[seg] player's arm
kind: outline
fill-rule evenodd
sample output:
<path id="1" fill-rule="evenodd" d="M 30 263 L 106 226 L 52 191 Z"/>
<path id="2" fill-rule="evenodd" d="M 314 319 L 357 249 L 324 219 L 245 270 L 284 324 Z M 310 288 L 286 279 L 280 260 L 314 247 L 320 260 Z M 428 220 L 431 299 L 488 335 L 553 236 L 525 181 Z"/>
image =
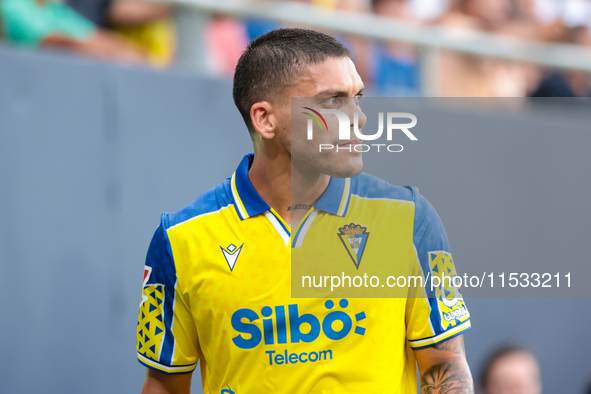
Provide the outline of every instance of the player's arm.
<path id="1" fill-rule="evenodd" d="M 167 374 L 147 368 L 146 376 L 141 394 L 190 394 L 192 373 L 182 374 Z"/>
<path id="2" fill-rule="evenodd" d="M 93 34 L 84 40 L 73 38 L 60 34 L 52 34 L 46 37 L 40 42 L 40 46 L 44 47 L 65 48 L 102 59 L 109 60 L 117 59 L 132 64 L 143 64 L 147 62 L 147 56 L 142 48 L 135 44 L 115 34 L 99 29 Z"/>
<path id="3" fill-rule="evenodd" d="M 174 7 L 169 4 L 148 2 L 141 0 L 118 0 L 113 2 L 109 8 L 108 13 L 109 19 L 112 24 L 125 26 L 141 24 L 167 17 L 171 15 Z"/>
<path id="4" fill-rule="evenodd" d="M 191 376 L 200 358 L 199 344 L 195 324 L 190 307 L 178 282 L 174 258 L 167 233 L 169 214 L 162 214 L 161 223 L 153 237 L 148 250 L 144 272 L 142 296 L 139 309 L 137 331 L 137 356 L 140 363 L 148 368 L 142 391 L 143 394 L 189 394 L 191 385 Z"/>
<path id="5" fill-rule="evenodd" d="M 417 360 L 420 374 L 420 394 L 467 394 L 474 393 L 474 386 L 471 374 L 465 355 L 463 336 L 460 335 L 430 347 L 414 350 L 415 356 Z"/>

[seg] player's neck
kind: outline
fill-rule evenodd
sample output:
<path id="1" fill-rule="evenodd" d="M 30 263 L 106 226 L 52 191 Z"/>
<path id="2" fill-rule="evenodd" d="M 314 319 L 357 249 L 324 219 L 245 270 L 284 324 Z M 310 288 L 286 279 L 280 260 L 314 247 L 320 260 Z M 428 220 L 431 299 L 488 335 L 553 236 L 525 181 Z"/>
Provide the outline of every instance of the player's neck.
<path id="1" fill-rule="evenodd" d="M 268 155 L 260 151 L 255 153 L 255 157 L 253 162 L 249 171 L 249 179 L 256 190 L 263 199 L 272 208 L 289 224 L 290 222 L 290 217 L 285 215 L 290 204 L 290 187 L 291 169 L 289 163 L 289 158 L 282 155 Z"/>
<path id="2" fill-rule="evenodd" d="M 291 158 L 287 155 L 276 155 L 272 156 L 261 154 L 255 154 L 255 159 L 249 171 L 249 179 L 259 194 L 283 219 L 292 229 L 296 227 L 298 222 L 317 201 L 326 189 L 330 180 L 330 176 L 324 175 L 315 171 L 303 170 L 291 166 Z"/>
<path id="3" fill-rule="evenodd" d="M 291 217 L 291 229 L 295 229 L 300 221 L 319 199 L 327 188 L 330 181 L 330 176 L 320 173 L 316 169 L 310 168 L 305 165 L 299 165 L 292 163 L 291 168 L 291 203 L 290 207 Z"/>

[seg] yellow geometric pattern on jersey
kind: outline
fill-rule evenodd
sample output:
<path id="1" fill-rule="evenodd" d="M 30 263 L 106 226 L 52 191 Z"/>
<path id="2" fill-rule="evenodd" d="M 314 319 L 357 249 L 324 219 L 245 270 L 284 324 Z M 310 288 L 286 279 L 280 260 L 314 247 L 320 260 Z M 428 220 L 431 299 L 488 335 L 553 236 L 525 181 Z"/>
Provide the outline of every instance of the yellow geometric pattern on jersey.
<path id="1" fill-rule="evenodd" d="M 431 270 L 433 276 L 439 278 L 440 284 L 435 290 L 441 312 L 443 317 L 442 321 L 443 327 L 446 331 L 449 327 L 453 327 L 468 320 L 469 316 L 463 300 L 459 291 L 455 285 L 453 279 L 458 275 L 450 253 L 443 251 L 429 253 Z M 456 286 L 460 282 L 455 282 Z"/>
<path id="2" fill-rule="evenodd" d="M 154 286 L 146 286 L 143 291 L 144 300 L 140 306 L 140 310 L 137 331 L 137 349 L 138 353 L 152 359 L 157 359 L 162 345 L 162 341 L 164 333 L 164 326 L 161 306 L 164 301 L 163 285 L 158 285 Z"/>

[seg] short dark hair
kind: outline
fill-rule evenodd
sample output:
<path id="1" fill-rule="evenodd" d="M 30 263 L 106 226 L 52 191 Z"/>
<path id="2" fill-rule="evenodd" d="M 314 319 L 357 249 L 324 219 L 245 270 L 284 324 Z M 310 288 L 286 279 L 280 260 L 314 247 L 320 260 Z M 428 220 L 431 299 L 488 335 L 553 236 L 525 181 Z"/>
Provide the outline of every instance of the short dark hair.
<path id="1" fill-rule="evenodd" d="M 286 85 L 293 81 L 302 68 L 322 62 L 331 57 L 351 57 L 351 53 L 346 47 L 333 37 L 326 34 L 311 30 L 299 28 L 283 28 L 268 32 L 251 42 L 240 58 L 236 67 L 233 83 L 233 99 L 251 133 L 253 132 L 250 116 L 250 108 L 257 102 L 276 99 Z"/>

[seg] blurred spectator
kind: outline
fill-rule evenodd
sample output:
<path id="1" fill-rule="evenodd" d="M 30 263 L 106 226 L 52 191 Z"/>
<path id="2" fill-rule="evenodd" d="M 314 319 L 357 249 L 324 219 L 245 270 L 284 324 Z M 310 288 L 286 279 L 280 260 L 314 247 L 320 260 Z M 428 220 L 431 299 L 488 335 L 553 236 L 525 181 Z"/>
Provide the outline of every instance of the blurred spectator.
<path id="1" fill-rule="evenodd" d="M 9 42 L 23 47 L 34 48 L 42 46 L 47 47 L 61 48 L 104 59 L 118 60 L 130 63 L 144 63 L 147 59 L 146 54 L 140 47 L 116 35 L 99 28 L 89 21 L 81 16 L 65 4 L 57 0 L 0 0 L 0 14 L 2 18 L 4 35 Z"/>
<path id="2" fill-rule="evenodd" d="M 508 346 L 500 348 L 492 353 L 485 362 L 480 378 L 480 388 L 483 394 L 542 394 L 542 385 L 540 367 L 536 358 L 530 351 L 518 346 Z"/>
<path id="3" fill-rule="evenodd" d="M 232 77 L 239 59 L 242 53 L 246 48 L 249 42 L 268 32 L 282 27 L 281 23 L 263 18 L 251 17 L 240 19 L 219 15 L 215 15 L 207 24 L 205 31 L 205 38 L 207 61 L 207 68 L 210 74 L 217 77 L 228 78 Z"/>
<path id="4" fill-rule="evenodd" d="M 419 20 L 424 21 L 428 21 L 436 19 L 442 16 L 447 10 L 447 5 L 448 5 L 446 0 L 410 0 L 409 4 L 412 15 Z"/>
<path id="5" fill-rule="evenodd" d="M 372 61 L 372 48 L 370 40 L 352 35 L 336 34 L 336 38 L 344 44 L 351 52 L 356 69 L 363 80 L 370 84 L 373 78 Z M 311 3 L 317 6 L 331 9 L 331 7 L 342 11 L 353 12 L 361 14 L 369 12 L 369 3 L 364 0 L 338 0 L 334 1 L 320 0 L 312 0 Z"/>
<path id="6" fill-rule="evenodd" d="M 543 79 L 538 87 L 531 95 L 531 97 L 591 97 L 591 92 L 588 81 L 588 76 L 581 72 L 571 71 L 562 73 L 556 72 L 551 72 Z"/>
<path id="7" fill-rule="evenodd" d="M 247 18 L 242 21 L 244 22 L 249 42 L 270 31 L 277 29 L 281 27 L 280 23 L 264 19 L 256 18 Z"/>
<path id="8" fill-rule="evenodd" d="M 438 71 L 440 76 L 439 81 L 439 86 L 435 88 L 439 95 L 445 97 L 487 97 L 491 95 L 486 74 L 486 67 L 481 58 L 479 57 L 443 50 L 441 50 L 438 62 L 440 67 Z M 447 12 L 434 22 L 440 25 L 456 29 L 453 34 L 459 39 L 465 34 L 473 30 L 483 30 L 486 24 L 473 14 L 476 7 L 471 7 L 466 0 L 451 0 Z M 435 65 L 423 65 L 431 68 Z"/>
<path id="9" fill-rule="evenodd" d="M 103 28 L 107 28 L 111 26 L 111 22 L 109 16 L 109 11 L 114 0 L 66 0 L 65 3 L 71 8 L 79 14 L 93 23 L 97 26 Z"/>
<path id="10" fill-rule="evenodd" d="M 440 95 L 446 97 L 524 97 L 535 88 L 540 77 L 537 67 L 521 63 L 469 55 L 446 51 L 442 51 L 440 60 L 441 76 Z M 531 39 L 535 37 L 536 31 L 536 23 L 533 19 L 533 7 L 531 1 L 525 0 L 453 0 L 448 13 L 437 21 L 441 25 L 455 28 L 454 34 L 459 38 L 473 30 L 479 30 L 522 39 Z"/>
<path id="11" fill-rule="evenodd" d="M 152 65 L 157 66 L 168 66 L 173 61 L 176 49 L 176 27 L 171 15 L 174 9 L 171 5 L 140 0 L 67 0 L 67 4 L 77 12 L 101 28 L 112 29 L 143 48 L 146 52 Z"/>
<path id="12" fill-rule="evenodd" d="M 142 0 L 0 0 L 0 33 L 8 41 L 24 47 L 53 46 L 91 55 L 95 57 L 164 66 L 172 63 L 176 49 L 176 27 L 172 18 L 173 8 L 168 5 Z M 416 45 L 395 42 L 373 42 L 353 35 L 336 35 L 351 50 L 359 72 L 370 89 L 379 95 L 396 96 L 419 96 L 420 92 L 419 79 L 423 68 L 435 67 L 440 76 L 434 91 L 444 97 L 561 97 L 590 96 L 591 90 L 587 75 L 580 72 L 553 72 L 542 76 L 539 67 L 516 62 L 463 54 L 444 50 L 436 51 L 432 62 L 420 64 Z M 319 7 L 362 13 L 372 12 L 377 15 L 410 23 L 425 23 L 451 27 L 449 35 L 460 39 L 474 31 L 484 31 L 506 37 L 573 44 L 591 47 L 591 0 L 297 0 Z M 208 70 L 215 76 L 230 77 L 240 55 L 248 43 L 257 37 L 282 25 L 277 22 L 256 18 L 239 19 L 216 15 L 207 23 L 205 36 Z"/>
<path id="13" fill-rule="evenodd" d="M 403 43 L 394 43 L 376 42 L 373 47 L 372 57 L 373 65 L 372 79 L 376 89 L 380 94 L 390 96 L 417 96 L 419 93 L 419 67 L 417 50 L 415 46 Z M 372 7 L 375 14 L 384 17 L 392 18 L 407 22 L 411 22 L 415 21 L 407 0 L 372 0 Z"/>
<path id="14" fill-rule="evenodd" d="M 591 10 L 591 5 L 588 0 L 535 0 L 534 5 L 535 13 L 540 22 L 544 24 L 549 25 L 559 21 L 568 27 L 573 27 L 581 25 L 585 25 L 590 22 Z"/>
<path id="15" fill-rule="evenodd" d="M 480 30 L 494 31 L 504 24 L 508 22 L 510 18 L 511 6 L 510 0 L 452 0 L 451 4 L 450 11 L 444 18 L 448 20 L 453 18 L 460 19 L 464 19 L 472 28 L 476 28 Z"/>
<path id="16" fill-rule="evenodd" d="M 207 48 L 207 65 L 211 74 L 218 77 L 231 77 L 234 73 L 235 68 L 242 53 L 248 44 L 248 37 L 246 29 L 242 22 L 228 17 L 216 17 L 210 20 L 206 28 L 206 35 L 205 39 Z"/>
<path id="17" fill-rule="evenodd" d="M 533 97 L 591 97 L 591 84 L 589 80 L 589 75 L 580 71 L 569 70 L 561 72 L 554 71 L 546 75 L 541 81 L 539 85 L 531 95 Z M 572 44 L 585 45 L 589 45 L 589 30 L 587 26 L 576 26 L 578 27 L 565 28 L 562 34 L 558 39 L 560 42 Z"/>

